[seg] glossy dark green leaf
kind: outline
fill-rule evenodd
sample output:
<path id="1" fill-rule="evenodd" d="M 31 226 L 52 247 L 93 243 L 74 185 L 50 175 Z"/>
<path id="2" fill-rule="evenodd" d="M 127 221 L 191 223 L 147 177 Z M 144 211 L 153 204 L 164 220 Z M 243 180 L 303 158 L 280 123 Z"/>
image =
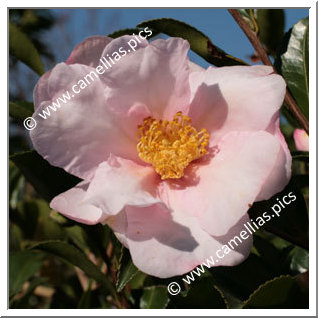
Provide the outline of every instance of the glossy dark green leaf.
<path id="1" fill-rule="evenodd" d="M 34 109 L 33 103 L 28 102 L 24 101 L 13 101 L 15 102 L 10 101 L 9 106 L 9 114 L 12 118 L 20 120 L 23 120 L 28 117 L 31 117 L 33 113 Z"/>
<path id="2" fill-rule="evenodd" d="M 130 288 L 133 289 L 137 289 L 142 288 L 147 277 L 147 274 L 146 274 L 142 272 L 138 271 L 133 277 L 130 281 L 129 284 Z"/>
<path id="3" fill-rule="evenodd" d="M 28 181 L 32 184 L 36 191 L 45 199 L 50 200 L 57 195 L 71 188 L 81 181 L 81 179 L 69 174 L 62 169 L 57 167 L 52 166 L 45 160 L 35 151 L 31 150 L 26 152 L 21 153 L 10 156 L 10 158 L 20 170 L 24 175 Z"/>
<path id="4" fill-rule="evenodd" d="M 132 34 L 138 35 L 141 30 L 142 32 L 142 29 L 134 28 L 128 28 L 126 29 L 122 29 L 114 32 L 108 35 L 108 37 L 115 38 L 113 39 L 120 37 L 120 36 L 129 35 L 134 35 Z M 149 39 L 157 35 L 158 35 L 159 32 L 157 32 L 153 31 L 152 34 L 147 36 L 147 39 Z"/>
<path id="5" fill-rule="evenodd" d="M 228 303 L 233 303 L 232 298 L 236 299 L 237 306 L 241 300 L 242 301 L 248 298 L 249 295 L 261 284 L 275 277 L 276 273 L 271 270 L 261 257 L 251 253 L 247 259 L 242 263 L 236 266 L 230 267 L 222 266 L 213 268 L 209 270 L 217 287 L 221 290 Z"/>
<path id="6" fill-rule="evenodd" d="M 18 59 L 27 65 L 37 73 L 41 76 L 44 72 L 44 67 L 40 56 L 38 52 L 35 47 L 26 34 L 25 34 L 15 25 L 9 22 L 9 52 Z"/>
<path id="7" fill-rule="evenodd" d="M 296 279 L 290 276 L 282 276 L 267 282 L 259 287 L 249 298 L 244 304 L 243 308 L 258 309 L 289 309 L 304 308 L 308 308 L 308 303 L 309 299 L 308 291 L 302 289 L 302 288 Z"/>
<path id="8" fill-rule="evenodd" d="M 24 250 L 10 253 L 9 258 L 9 298 L 21 291 L 23 284 L 31 278 L 41 267 L 43 263 L 44 257 L 44 253 L 37 253 L 33 251 Z"/>
<path id="9" fill-rule="evenodd" d="M 137 274 L 138 270 L 132 261 L 128 249 L 122 247 L 121 256 L 119 262 L 119 267 L 117 275 L 117 280 L 116 287 L 118 292 L 120 292 L 133 277 Z"/>
<path id="10" fill-rule="evenodd" d="M 275 61 L 276 67 L 283 76 L 287 83 L 289 89 L 301 110 L 308 120 L 309 114 L 309 20 L 308 17 L 301 20 L 285 35 L 283 43 L 278 52 L 278 59 Z"/>
<path id="11" fill-rule="evenodd" d="M 71 227 L 66 229 L 68 234 L 75 244 L 84 251 L 88 249 L 97 257 L 102 259 L 109 268 L 111 265 L 110 260 L 107 256 L 107 250 L 108 246 L 111 241 L 111 231 L 109 227 L 101 224 L 92 225 L 88 225 L 79 223 L 74 223 L 78 225 Z"/>
<path id="12" fill-rule="evenodd" d="M 285 18 L 284 9 L 256 9 L 256 18 L 258 26 L 259 36 L 260 40 L 265 46 L 270 54 L 274 56 L 278 46 L 281 42 L 284 36 Z"/>
<path id="13" fill-rule="evenodd" d="M 114 287 L 111 284 L 106 277 L 106 275 L 101 272 L 98 267 L 89 260 L 85 254 L 80 251 L 80 250 L 69 244 L 61 241 L 46 241 L 33 245 L 31 249 L 38 249 L 50 253 L 75 266 L 81 269 L 90 277 L 94 279 L 101 284 L 105 291 L 107 291 L 114 295 L 115 293 Z"/>
<path id="14" fill-rule="evenodd" d="M 173 37 L 180 37 L 188 41 L 192 50 L 207 61 L 217 66 L 242 65 L 246 65 L 245 62 L 230 55 L 225 52 L 214 44 L 212 42 L 208 37 L 198 30 L 191 26 L 183 22 L 172 19 L 166 18 L 157 19 L 146 21 L 141 23 L 136 27 L 148 27 L 154 31 L 166 34 Z"/>
<path id="15" fill-rule="evenodd" d="M 257 224 L 262 224 L 262 228 L 289 241 L 302 247 L 308 248 L 308 227 L 309 223 L 308 221 L 307 206 L 302 193 L 293 178 L 285 188 L 285 189 L 268 200 L 254 203 L 251 209 L 248 211 L 250 218 L 257 222 Z M 264 222 L 265 218 L 262 214 L 266 212 L 272 218 Z M 290 204 L 284 204 L 283 199 Z"/>
<path id="16" fill-rule="evenodd" d="M 177 295 L 170 295 L 171 303 L 176 306 L 173 308 L 192 309 L 221 309 L 228 308 L 222 292 L 218 288 L 209 273 L 205 273 L 202 277 L 198 278 L 188 286 L 189 288 L 188 290 Z"/>
<path id="17" fill-rule="evenodd" d="M 146 287 L 143 292 L 142 296 L 140 300 L 140 308 L 143 309 L 165 309 L 169 302 L 168 292 L 166 286 L 153 286 L 151 287 Z"/>
<path id="18" fill-rule="evenodd" d="M 291 252 L 290 255 L 291 259 L 290 266 L 291 270 L 302 273 L 303 272 L 308 270 L 309 268 L 309 254 L 306 250 L 299 247 L 295 247 Z"/>
<path id="19" fill-rule="evenodd" d="M 84 230 L 80 225 L 81 224 L 76 224 L 78 225 L 69 226 L 65 228 L 65 230 L 67 234 L 68 237 L 74 245 L 84 252 L 84 251 L 88 249 L 87 242 L 87 236 Z"/>

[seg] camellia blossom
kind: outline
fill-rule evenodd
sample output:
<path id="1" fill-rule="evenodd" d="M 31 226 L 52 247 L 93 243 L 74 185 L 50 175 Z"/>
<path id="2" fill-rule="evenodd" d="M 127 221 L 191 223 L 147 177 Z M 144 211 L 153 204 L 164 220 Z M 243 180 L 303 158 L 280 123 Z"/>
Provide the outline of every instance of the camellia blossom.
<path id="1" fill-rule="evenodd" d="M 309 151 L 309 137 L 305 131 L 306 130 L 300 129 L 295 129 L 293 134 L 295 145 L 297 150 L 302 151 Z"/>
<path id="2" fill-rule="evenodd" d="M 49 118 L 39 123 L 30 134 L 35 148 L 52 165 L 59 167 L 84 180 L 73 188 L 55 197 L 50 204 L 52 208 L 71 219 L 87 224 L 101 223 L 110 226 L 123 245 L 129 249 L 134 264 L 143 272 L 162 278 L 183 274 L 193 269 L 244 229 L 244 224 L 249 221 L 247 211 L 253 202 L 267 199 L 283 189 L 290 179 L 291 171 L 291 156 L 279 126 L 279 111 L 285 95 L 285 83 L 282 77 L 274 73 L 272 68 L 267 66 L 236 66 L 204 69 L 190 62 L 187 56 L 190 44 L 181 38 L 170 38 L 166 40 L 159 39 L 149 43 L 144 39 L 136 51 L 125 56 Z M 95 69 L 99 60 L 122 47 L 127 49 L 127 43 L 132 37 L 124 36 L 113 40 L 106 37 L 92 37 L 77 45 L 66 63 L 60 63 L 41 77 L 34 91 L 35 114 L 47 106 L 81 78 Z M 249 254 L 252 244 L 252 235 L 236 248 L 219 260 L 216 265 L 231 266 L 241 263 Z"/>

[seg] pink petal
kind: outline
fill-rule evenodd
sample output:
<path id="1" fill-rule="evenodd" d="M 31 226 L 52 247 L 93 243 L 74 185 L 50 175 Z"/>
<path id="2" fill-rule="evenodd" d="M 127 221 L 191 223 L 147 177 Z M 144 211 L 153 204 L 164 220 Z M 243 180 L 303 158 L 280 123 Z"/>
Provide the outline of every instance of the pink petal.
<path id="1" fill-rule="evenodd" d="M 102 53 L 105 48 L 113 39 L 106 36 L 93 36 L 87 38 L 76 46 L 75 47 L 66 62 L 66 64 L 75 64 L 75 63 L 87 65 L 93 67 L 97 67 L 100 63 L 99 59 L 101 58 Z"/>
<path id="2" fill-rule="evenodd" d="M 148 206 L 157 203 L 164 203 L 157 197 L 155 185 L 158 177 L 153 168 L 149 166 L 142 166 L 132 161 L 110 155 L 108 161 L 100 164 L 90 184 L 84 200 L 87 204 L 92 204 L 109 215 L 116 215 L 127 205 L 136 206 Z"/>
<path id="3" fill-rule="evenodd" d="M 35 104 L 36 112 L 33 116 L 37 119 L 37 127 L 30 134 L 35 149 L 47 160 L 53 165 L 61 167 L 70 173 L 84 179 L 88 179 L 92 177 L 97 166 L 108 158 L 110 153 L 138 161 L 139 157 L 136 149 L 137 141 L 137 125 L 150 114 L 145 105 L 132 103 L 125 114 L 119 115 L 110 110 L 105 101 L 105 87 L 101 79 L 97 78 L 77 95 L 76 94 L 65 104 L 60 101 L 60 107 L 56 111 L 50 110 L 51 116 L 46 119 L 42 119 L 37 114 L 50 105 L 68 89 L 72 95 L 71 87 L 93 70 L 87 66 L 78 64 L 68 65 L 60 62 L 40 84 L 42 93 L 37 92 L 35 101 L 39 104 Z M 39 100 L 39 96 L 45 98 L 45 100 Z"/>
<path id="4" fill-rule="evenodd" d="M 274 195 L 283 190 L 290 180 L 291 176 L 291 170 L 292 158 L 286 142 L 284 137 L 280 130 L 280 126 L 279 113 L 273 117 L 272 122 L 269 126 L 266 131 L 267 131 L 276 137 L 280 144 L 280 150 L 277 159 L 273 168 L 271 172 L 265 181 L 260 192 L 257 197 L 256 201 L 266 200 L 270 198 Z"/>
<path id="5" fill-rule="evenodd" d="M 272 68 L 267 66 L 230 66 L 232 67 L 210 68 L 203 72 L 194 72 L 190 74 L 191 98 L 192 101 L 190 107 L 189 114 L 197 128 L 206 128 L 211 134 L 211 144 L 214 144 L 228 132 L 233 131 L 250 131 L 265 130 L 268 126 L 274 114 L 279 110 L 284 98 L 286 85 L 282 77 L 273 73 Z"/>
<path id="6" fill-rule="evenodd" d="M 205 70 L 204 68 L 193 62 L 192 63 L 189 59 L 188 64 L 189 62 L 190 72 L 204 72 Z"/>
<path id="7" fill-rule="evenodd" d="M 309 151 L 309 138 L 305 130 L 301 129 L 295 129 L 293 135 L 296 147 L 297 150 L 302 151 Z"/>
<path id="8" fill-rule="evenodd" d="M 128 53 L 120 58 L 107 72 L 107 76 L 101 77 L 107 86 L 107 98 L 106 103 L 115 111 L 121 114 L 126 113 L 131 104 L 138 102 L 147 106 L 153 117 L 160 119 L 167 118 L 171 118 L 177 111 L 181 110 L 186 113 L 188 108 L 190 94 L 189 79 L 189 68 L 187 54 L 189 47 L 188 42 L 179 38 L 170 38 L 167 40 L 158 39 L 148 44 L 144 41 L 136 47 L 136 51 Z M 112 52 L 118 52 L 120 47 L 127 51 L 130 47 L 126 44 L 135 37 L 126 36 L 114 40 L 108 45 L 102 55 L 108 59 Z"/>
<path id="9" fill-rule="evenodd" d="M 252 242 L 252 236 L 250 236 L 236 248 L 222 258 L 217 258 L 216 254 L 217 250 L 221 250 L 222 246 L 245 229 L 243 224 L 248 221 L 248 215 L 244 216 L 225 236 L 219 237 L 213 237 L 201 229 L 196 218 L 190 217 L 182 214 L 181 211 L 172 214 L 163 205 L 157 204 L 147 208 L 135 207 L 126 207 L 127 227 L 125 237 L 134 263 L 141 271 L 154 276 L 162 278 L 170 277 L 186 273 L 194 268 L 204 262 L 212 256 L 215 261 L 215 266 L 232 266 L 241 262 L 249 255 Z"/>
<path id="10" fill-rule="evenodd" d="M 35 110 L 40 109 L 41 109 L 41 103 L 45 101 L 50 100 L 50 96 L 48 92 L 48 81 L 50 77 L 51 71 L 51 70 L 41 76 L 34 89 L 33 94 L 34 106 Z"/>
<path id="11" fill-rule="evenodd" d="M 105 217 L 101 209 L 95 207 L 95 206 L 82 202 L 90 182 L 83 181 L 78 184 L 73 188 L 55 197 L 51 202 L 50 207 L 55 210 L 67 217 L 78 222 L 91 225 L 99 223 L 103 221 Z"/>
<path id="12" fill-rule="evenodd" d="M 190 166 L 184 178 L 177 183 L 171 181 L 166 183 L 165 187 L 168 197 L 165 201 L 169 202 L 168 206 L 175 211 L 182 211 L 199 219 L 200 224 L 203 229 L 212 235 L 220 236 L 226 234 L 231 227 L 235 225 L 242 216 L 246 213 L 250 206 L 255 200 L 265 181 L 272 170 L 277 158 L 280 149 L 280 145 L 277 139 L 267 132 L 262 131 L 258 132 L 233 132 L 226 135 L 214 148 L 210 149 L 210 156 L 195 165 Z"/>

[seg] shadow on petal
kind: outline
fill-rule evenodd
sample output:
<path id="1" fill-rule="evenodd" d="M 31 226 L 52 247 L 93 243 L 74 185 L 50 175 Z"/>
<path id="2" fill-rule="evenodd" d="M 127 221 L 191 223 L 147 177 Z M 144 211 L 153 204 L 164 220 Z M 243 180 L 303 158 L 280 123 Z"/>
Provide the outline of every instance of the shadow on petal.
<path id="1" fill-rule="evenodd" d="M 163 204 L 156 204 L 146 207 L 140 207 L 126 206 L 126 213 L 128 221 L 128 226 L 126 235 L 129 240 L 136 241 L 145 241 L 154 239 L 167 246 L 173 247 L 178 250 L 189 252 L 193 251 L 198 245 L 198 243 L 191 234 L 190 230 L 188 228 L 173 221 L 170 211 Z"/>
<path id="2" fill-rule="evenodd" d="M 226 101 L 223 96 L 218 84 L 208 85 L 202 83 L 197 89 L 194 96 L 190 106 L 189 115 L 192 119 L 193 125 L 198 129 L 206 128 L 209 132 L 220 129 L 226 120 L 228 113 L 228 105 Z"/>
<path id="3" fill-rule="evenodd" d="M 226 234 L 221 236 L 211 236 L 215 239 L 222 244 L 225 245 L 229 246 L 229 242 L 231 241 L 231 245 L 233 246 L 235 251 L 243 255 L 248 255 L 250 251 L 253 241 L 253 234 L 250 234 L 243 224 L 247 224 L 250 220 L 248 214 L 247 213 L 233 226 L 232 226 Z M 241 238 L 240 233 L 241 231 L 245 231 L 248 235 L 246 239 Z M 252 229 L 251 232 L 253 233 Z"/>

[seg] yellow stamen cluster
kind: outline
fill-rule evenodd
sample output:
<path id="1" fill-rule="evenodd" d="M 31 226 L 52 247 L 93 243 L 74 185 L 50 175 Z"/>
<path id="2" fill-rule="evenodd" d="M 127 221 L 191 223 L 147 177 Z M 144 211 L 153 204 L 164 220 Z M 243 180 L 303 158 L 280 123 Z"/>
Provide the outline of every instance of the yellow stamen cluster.
<path id="1" fill-rule="evenodd" d="M 172 121 L 164 120 L 156 120 L 150 117 L 144 119 L 143 124 L 138 126 L 139 136 L 139 142 L 137 145 L 139 156 L 142 160 L 153 165 L 156 171 L 161 177 L 162 180 L 170 178 L 176 179 L 181 178 L 184 174 L 184 169 L 188 166 L 190 162 L 204 156 L 207 152 L 206 148 L 209 142 L 209 135 L 205 128 L 198 132 L 195 128 L 191 126 L 191 118 L 182 114 L 182 112 L 177 112 Z"/>

